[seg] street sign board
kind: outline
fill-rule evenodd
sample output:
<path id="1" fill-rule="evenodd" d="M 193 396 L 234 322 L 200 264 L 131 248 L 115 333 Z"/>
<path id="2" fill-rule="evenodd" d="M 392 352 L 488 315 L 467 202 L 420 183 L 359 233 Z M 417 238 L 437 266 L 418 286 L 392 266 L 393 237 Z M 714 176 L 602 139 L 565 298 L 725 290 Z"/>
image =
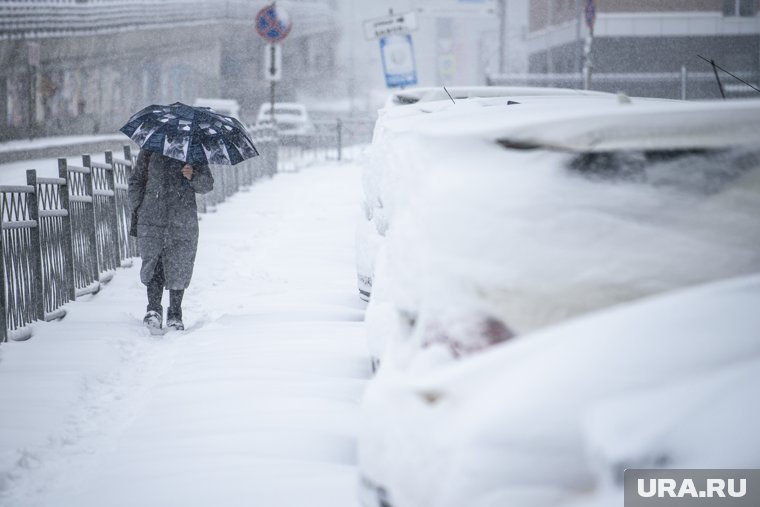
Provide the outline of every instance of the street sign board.
<path id="1" fill-rule="evenodd" d="M 471 17 L 494 16 L 498 14 L 498 0 L 414 0 L 413 3 L 415 9 L 420 15 L 436 17 Z"/>
<path id="2" fill-rule="evenodd" d="M 410 12 L 402 14 L 385 16 L 381 18 L 371 19 L 364 22 L 364 30 L 366 38 L 370 40 L 379 38 L 387 35 L 408 33 L 417 29 L 417 18 L 415 12 Z"/>
<path id="3" fill-rule="evenodd" d="M 279 42 L 286 38 L 292 29 L 292 22 L 287 12 L 273 3 L 263 8 L 257 13 L 255 21 L 256 29 L 260 36 L 270 43 Z"/>
<path id="4" fill-rule="evenodd" d="M 265 56 L 264 60 L 265 64 L 264 73 L 266 81 L 275 82 L 280 81 L 282 76 L 282 50 L 280 44 L 268 44 L 265 48 Z"/>
<path id="5" fill-rule="evenodd" d="M 586 23 L 589 29 L 593 32 L 596 19 L 596 0 L 587 0 L 585 10 L 585 15 Z"/>
<path id="6" fill-rule="evenodd" d="M 417 75 L 411 35 L 406 34 L 402 35 L 388 35 L 379 39 L 381 54 L 387 88 L 401 87 L 412 86 L 417 84 Z"/>

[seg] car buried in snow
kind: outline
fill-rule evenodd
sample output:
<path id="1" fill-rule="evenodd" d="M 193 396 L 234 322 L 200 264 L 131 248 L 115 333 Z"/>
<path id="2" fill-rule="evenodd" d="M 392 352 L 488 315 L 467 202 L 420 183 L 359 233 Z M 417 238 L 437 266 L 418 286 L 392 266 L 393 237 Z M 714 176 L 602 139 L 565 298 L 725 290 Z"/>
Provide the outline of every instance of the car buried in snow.
<path id="1" fill-rule="evenodd" d="M 760 312 L 760 274 L 658 296 L 593 314 L 536 332 L 444 368 L 413 373 L 383 366 L 364 394 L 362 423 L 359 438 L 360 495 L 363 507 L 499 507 L 506 506 L 585 507 L 623 505 L 622 474 L 626 468 L 759 468 L 760 444 L 756 429 L 760 423 L 760 408 L 753 401 L 760 386 Z"/>
<path id="2" fill-rule="evenodd" d="M 421 104 L 419 114 L 388 113 L 378 122 L 364 183 L 383 215 L 372 266 L 372 295 L 365 319 L 371 352 L 379 368 L 365 395 L 359 451 L 365 507 L 548 505 L 590 501 L 598 494 L 617 495 L 618 466 L 681 466 L 709 463 L 757 467 L 758 446 L 744 452 L 734 439 L 718 440 L 730 453 L 709 445 L 686 456 L 684 448 L 696 448 L 708 426 L 722 435 L 748 435 L 740 397 L 728 399 L 720 415 L 708 416 L 712 396 L 725 386 L 758 386 L 756 314 L 760 262 L 760 101 L 680 102 L 607 95 L 572 99 L 552 96 L 478 100 L 465 107 L 440 101 Z M 637 428 L 636 423 L 658 425 L 664 434 L 630 430 L 636 438 L 627 446 L 623 428 Z M 673 401 L 684 395 L 701 419 Z M 760 420 L 760 413 L 752 407 L 748 425 Z M 647 410 L 648 402 L 662 408 L 658 413 Z M 682 290 L 712 283 L 704 289 Z"/>
<path id="3" fill-rule="evenodd" d="M 379 113 L 368 158 L 365 162 L 363 184 L 364 193 L 363 204 L 364 214 L 358 225 L 356 238 L 357 258 L 357 283 L 360 297 L 368 301 L 371 294 L 375 259 L 388 226 L 385 199 L 382 194 L 385 189 L 384 179 L 393 169 L 394 165 L 403 166 L 402 161 L 393 161 L 386 158 L 386 144 L 412 133 L 418 124 L 424 125 L 436 122 L 440 116 L 441 121 L 446 122 L 463 113 L 471 113 L 483 108 L 496 108 L 500 110 L 509 105 L 539 103 L 570 103 L 587 99 L 610 100 L 611 94 L 600 92 L 553 88 L 476 86 L 466 87 L 423 87 L 397 91 L 390 95 Z"/>

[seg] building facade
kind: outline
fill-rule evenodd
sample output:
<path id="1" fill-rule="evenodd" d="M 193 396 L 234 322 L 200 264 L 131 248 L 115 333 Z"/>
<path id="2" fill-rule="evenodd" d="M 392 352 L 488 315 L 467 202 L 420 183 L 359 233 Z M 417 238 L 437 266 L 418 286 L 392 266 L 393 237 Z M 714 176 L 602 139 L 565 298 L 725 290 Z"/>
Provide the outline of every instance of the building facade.
<path id="1" fill-rule="evenodd" d="M 711 65 L 698 57 L 705 57 L 756 86 L 760 78 L 760 2 L 755 0 L 597 0 L 593 42 L 591 46 L 592 88 L 609 91 L 624 91 L 632 95 L 678 98 L 699 98 L 720 97 L 720 91 Z M 529 2 L 529 22 L 527 38 L 528 74 L 523 80 L 543 83 L 582 86 L 581 73 L 584 63 L 584 47 L 590 34 L 585 15 L 586 0 L 535 0 Z M 730 97 L 750 96 L 758 93 L 723 72 L 719 72 L 725 93 Z"/>
<path id="2" fill-rule="evenodd" d="M 77 135 L 115 132 L 133 112 L 153 103 L 192 102 L 198 97 L 231 98 L 241 102 L 243 119 L 254 117 L 259 104 L 269 97 L 269 87 L 264 78 L 264 58 L 265 42 L 254 30 L 255 14 L 266 2 L 185 0 L 138 3 L 127 0 L 20 0 L 10 3 L 0 3 L 0 140 L 56 135 Z M 315 73 L 329 72 L 335 65 L 333 35 L 336 29 L 329 6 L 321 2 L 291 2 L 280 2 L 291 14 L 295 26 L 283 45 L 283 80 L 280 92 L 285 97 L 292 96 L 298 87 L 313 87 Z"/>

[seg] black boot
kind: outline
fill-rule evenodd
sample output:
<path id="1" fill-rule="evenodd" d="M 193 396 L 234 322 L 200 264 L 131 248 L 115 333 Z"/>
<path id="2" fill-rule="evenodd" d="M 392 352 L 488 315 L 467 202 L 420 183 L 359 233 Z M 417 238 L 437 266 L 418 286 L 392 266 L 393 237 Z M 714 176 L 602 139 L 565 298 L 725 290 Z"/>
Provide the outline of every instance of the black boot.
<path id="1" fill-rule="evenodd" d="M 153 276 L 147 286 L 147 295 L 148 299 L 147 312 L 143 320 L 144 325 L 151 328 L 160 329 L 163 327 L 163 308 L 161 304 L 164 286 L 164 277 L 161 259 L 158 260 Z"/>
<path id="2" fill-rule="evenodd" d="M 184 325 L 182 319 L 182 310 L 181 306 L 184 293 L 184 290 L 170 290 L 170 305 L 167 312 L 167 327 L 177 330 L 184 330 Z"/>
<path id="3" fill-rule="evenodd" d="M 162 312 L 153 310 L 148 310 L 143 320 L 144 326 L 155 329 L 162 329 Z"/>

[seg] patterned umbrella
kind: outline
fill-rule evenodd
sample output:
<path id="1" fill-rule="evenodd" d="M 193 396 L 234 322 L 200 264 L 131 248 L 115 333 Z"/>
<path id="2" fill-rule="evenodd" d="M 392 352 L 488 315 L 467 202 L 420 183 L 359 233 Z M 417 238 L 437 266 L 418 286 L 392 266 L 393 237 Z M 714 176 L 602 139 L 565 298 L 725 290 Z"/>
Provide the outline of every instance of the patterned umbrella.
<path id="1" fill-rule="evenodd" d="M 133 115 L 120 131 L 128 136 L 144 150 L 160 153 L 168 157 L 183 161 L 191 165 L 233 165 L 259 155 L 244 126 L 236 119 L 217 113 L 210 108 L 189 106 L 178 102 L 170 105 L 152 105 Z"/>

